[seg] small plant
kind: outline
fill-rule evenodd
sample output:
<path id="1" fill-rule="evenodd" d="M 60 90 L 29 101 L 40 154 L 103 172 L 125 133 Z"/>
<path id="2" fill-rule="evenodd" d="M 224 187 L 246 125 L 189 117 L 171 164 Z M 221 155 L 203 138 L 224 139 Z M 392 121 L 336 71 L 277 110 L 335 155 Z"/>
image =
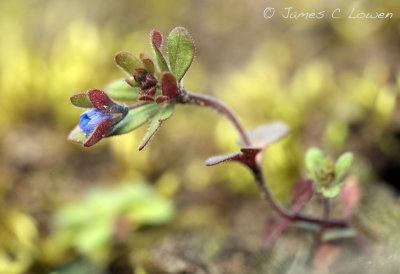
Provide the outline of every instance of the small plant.
<path id="1" fill-rule="evenodd" d="M 126 73 L 127 78 L 112 82 L 104 90 L 92 89 L 84 93 L 75 94 L 70 98 L 73 105 L 89 109 L 81 115 L 80 123 L 68 136 L 69 141 L 82 144 L 86 147 L 90 147 L 106 137 L 128 133 L 145 123 L 149 122 L 148 130 L 139 146 L 139 150 L 143 149 L 154 136 L 161 126 L 174 112 L 176 104 L 188 104 L 211 108 L 223 115 L 231 122 L 240 135 L 241 150 L 232 154 L 210 157 L 205 164 L 211 166 L 230 161 L 236 161 L 248 167 L 253 174 L 263 196 L 281 218 L 272 217 L 268 223 L 268 232 L 263 244 L 268 245 L 290 224 L 316 231 L 322 242 L 355 235 L 355 231 L 349 227 L 348 219 L 358 202 L 359 190 L 357 184 L 345 185 L 343 178 L 351 164 L 353 157 L 351 153 L 345 153 L 335 162 L 318 149 L 310 149 L 305 155 L 305 163 L 308 174 L 307 178 L 298 180 L 294 185 L 292 191 L 293 196 L 291 208 L 285 208 L 274 199 L 267 185 L 261 166 L 262 154 L 265 148 L 286 135 L 289 130 L 288 126 L 280 121 L 264 124 L 250 131 L 246 131 L 236 116 L 228 106 L 212 97 L 189 92 L 184 88 L 183 79 L 194 59 L 196 48 L 193 40 L 184 27 L 177 27 L 171 31 L 167 38 L 168 55 L 162 51 L 163 37 L 156 29 L 151 32 L 151 45 L 154 57 L 151 58 L 142 53 L 137 57 L 128 52 L 118 52 L 115 57 L 115 63 Z M 321 199 L 323 207 L 322 217 L 316 217 L 302 214 L 301 211 L 314 195 Z M 340 194 L 345 209 L 342 220 L 330 218 L 330 200 Z M 135 102 L 127 105 L 121 102 Z"/>

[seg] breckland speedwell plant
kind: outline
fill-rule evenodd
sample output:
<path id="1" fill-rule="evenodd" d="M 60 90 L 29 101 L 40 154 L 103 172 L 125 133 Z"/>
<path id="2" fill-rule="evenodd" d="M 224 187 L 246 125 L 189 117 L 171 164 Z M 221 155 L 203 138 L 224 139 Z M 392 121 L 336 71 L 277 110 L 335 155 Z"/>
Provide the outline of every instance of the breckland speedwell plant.
<path id="1" fill-rule="evenodd" d="M 199 106 L 205 106 L 216 110 L 230 120 L 240 136 L 241 151 L 230 154 L 212 157 L 206 161 L 206 165 L 210 166 L 229 161 L 236 161 L 248 167 L 252 172 L 263 196 L 280 216 L 279 220 L 275 220 L 268 223 L 278 236 L 284 228 L 292 224 L 308 229 L 317 231 L 320 240 L 331 240 L 355 235 L 355 231 L 349 227 L 348 220 L 359 199 L 351 198 L 360 190 L 355 186 L 346 186 L 342 181 L 344 175 L 351 164 L 353 157 L 351 153 L 345 153 L 335 162 L 330 158 L 325 156 L 322 151 L 314 148 L 306 152 L 305 163 L 309 178 L 297 180 L 292 190 L 293 195 L 292 204 L 290 209 L 281 206 L 273 197 L 266 183 L 261 166 L 262 153 L 267 146 L 285 136 L 289 130 L 288 126 L 281 122 L 276 122 L 264 124 L 253 130 L 246 131 L 234 113 L 223 103 L 212 97 L 196 94 L 185 90 L 183 83 L 183 77 L 193 62 L 196 48 L 193 40 L 186 29 L 182 27 L 177 27 L 170 32 L 167 39 L 167 55 L 162 50 L 163 39 L 161 33 L 156 30 L 151 31 L 151 45 L 154 57 L 150 58 L 146 54 L 140 53 L 139 58 L 128 52 L 120 52 L 115 55 L 115 63 L 127 74 L 127 78 L 110 83 L 104 90 L 92 89 L 86 92 L 73 95 L 70 99 L 73 105 L 89 109 L 80 116 L 80 124 L 73 129 L 68 138 L 69 141 L 82 144 L 86 147 L 94 145 L 103 138 L 127 133 L 149 121 L 149 127 L 139 148 L 140 151 L 147 145 L 161 126 L 174 112 L 176 104 L 189 104 Z M 323 207 L 322 217 L 314 217 L 299 213 L 310 200 L 314 194 L 320 197 Z M 345 211 L 342 219 L 334 219 L 330 217 L 330 200 L 340 194 Z M 136 102 L 127 106 L 120 102 Z"/>

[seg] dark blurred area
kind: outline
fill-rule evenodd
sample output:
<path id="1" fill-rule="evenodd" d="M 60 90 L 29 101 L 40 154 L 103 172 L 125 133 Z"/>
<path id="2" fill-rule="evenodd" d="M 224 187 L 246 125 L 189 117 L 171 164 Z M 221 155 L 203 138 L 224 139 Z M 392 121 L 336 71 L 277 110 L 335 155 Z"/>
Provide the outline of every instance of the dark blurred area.
<path id="1" fill-rule="evenodd" d="M 124 50 L 134 53 L 150 52 L 149 32 L 156 28 L 166 36 L 174 26 L 183 26 L 189 30 L 197 45 L 196 59 L 185 78 L 186 90 L 212 95 L 224 101 L 234 109 L 246 127 L 252 128 L 269 121 L 282 120 L 291 127 L 291 133 L 284 139 L 268 148 L 264 155 L 264 167 L 269 186 L 281 203 L 288 204 L 292 182 L 304 175 L 303 154 L 310 147 L 319 147 L 335 158 L 346 150 L 356 154 L 351 174 L 364 188 L 363 204 L 354 223 L 373 243 L 367 262 L 379 262 L 388 254 L 393 255 L 385 266 L 388 273 L 400 265 L 400 234 L 393 232 L 400 223 L 398 194 L 400 190 L 400 113 L 398 97 L 400 93 L 400 4 L 399 0 L 331 1 L 302 0 L 298 1 L 181 0 L 155 1 L 1 0 L 0 5 L 0 210 L 0 273 L 293 273 L 278 271 L 291 262 L 282 257 L 286 249 L 293 249 L 285 258 L 296 256 L 300 264 L 308 257 L 311 236 L 307 234 L 303 243 L 292 233 L 280 239 L 276 248 L 264 252 L 258 250 L 263 223 L 269 213 L 269 207 L 260 197 L 250 172 L 235 163 L 206 169 L 204 162 L 209 156 L 238 151 L 237 134 L 227 120 L 206 109 L 181 105 L 143 152 L 136 150 L 147 126 L 125 135 L 102 140 L 98 145 L 88 149 L 66 142 L 67 135 L 78 122 L 81 111 L 70 104 L 69 95 L 92 88 L 102 89 L 113 80 L 124 76 L 113 62 L 114 53 Z M 332 19 L 329 12 L 339 7 L 347 15 L 353 7 L 362 12 L 393 12 L 393 19 Z M 286 19 L 281 16 L 287 6 L 305 12 L 327 11 L 324 19 Z M 360 273 L 353 263 L 364 261 L 358 256 L 352 263 L 349 259 L 334 273 Z M 275 16 L 269 19 L 264 18 L 265 7 L 275 7 Z M 365 270 L 374 272 L 380 265 Z"/>

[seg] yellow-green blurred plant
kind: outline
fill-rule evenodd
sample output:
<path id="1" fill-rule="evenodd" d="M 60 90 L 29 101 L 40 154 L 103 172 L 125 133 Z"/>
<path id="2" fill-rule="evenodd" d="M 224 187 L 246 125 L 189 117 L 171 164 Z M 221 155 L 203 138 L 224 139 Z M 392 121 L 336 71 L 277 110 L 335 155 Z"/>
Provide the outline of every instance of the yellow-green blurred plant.
<path id="1" fill-rule="evenodd" d="M 55 232 L 48 241 L 48 245 L 44 249 L 44 253 L 49 252 L 48 256 L 53 257 L 72 248 L 79 254 L 83 255 L 98 263 L 108 261 L 111 255 L 112 246 L 120 244 L 129 244 L 133 232 L 143 226 L 161 225 L 170 221 L 174 213 L 174 207 L 171 201 L 157 193 L 154 189 L 147 184 L 132 182 L 112 188 L 106 188 L 94 189 L 89 193 L 80 201 L 65 205 L 58 209 L 55 215 Z M 58 249 L 56 252 L 49 244 Z"/>
<path id="2" fill-rule="evenodd" d="M 8 208 L 4 207 L 0 212 L 0 273 L 16 274 L 25 272 L 31 265 L 38 252 L 37 247 L 38 237 L 38 233 L 35 221 L 31 216 L 16 209 Z"/>

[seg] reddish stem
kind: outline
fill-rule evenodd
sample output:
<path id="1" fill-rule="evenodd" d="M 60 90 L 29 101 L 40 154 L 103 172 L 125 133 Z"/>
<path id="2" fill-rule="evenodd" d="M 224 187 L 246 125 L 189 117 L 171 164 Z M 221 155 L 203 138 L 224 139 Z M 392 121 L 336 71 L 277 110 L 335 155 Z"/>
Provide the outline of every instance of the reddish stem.
<path id="1" fill-rule="evenodd" d="M 299 221 L 317 224 L 323 227 L 348 227 L 347 222 L 341 219 L 329 219 L 329 213 L 325 212 L 323 218 L 317 218 L 300 214 L 296 214 L 279 205 L 279 203 L 275 200 L 268 187 L 264 178 L 261 167 L 258 165 L 251 169 L 256 179 L 258 185 L 264 197 L 270 204 L 282 217 L 292 221 L 299 222 Z M 241 137 L 245 146 L 251 146 L 251 143 L 244 128 L 241 124 L 239 120 L 233 112 L 228 106 L 217 99 L 209 96 L 190 93 L 185 90 L 180 90 L 180 96 L 177 98 L 177 102 L 183 104 L 187 103 L 202 106 L 207 106 L 212 108 L 225 116 L 230 120 Z"/>

